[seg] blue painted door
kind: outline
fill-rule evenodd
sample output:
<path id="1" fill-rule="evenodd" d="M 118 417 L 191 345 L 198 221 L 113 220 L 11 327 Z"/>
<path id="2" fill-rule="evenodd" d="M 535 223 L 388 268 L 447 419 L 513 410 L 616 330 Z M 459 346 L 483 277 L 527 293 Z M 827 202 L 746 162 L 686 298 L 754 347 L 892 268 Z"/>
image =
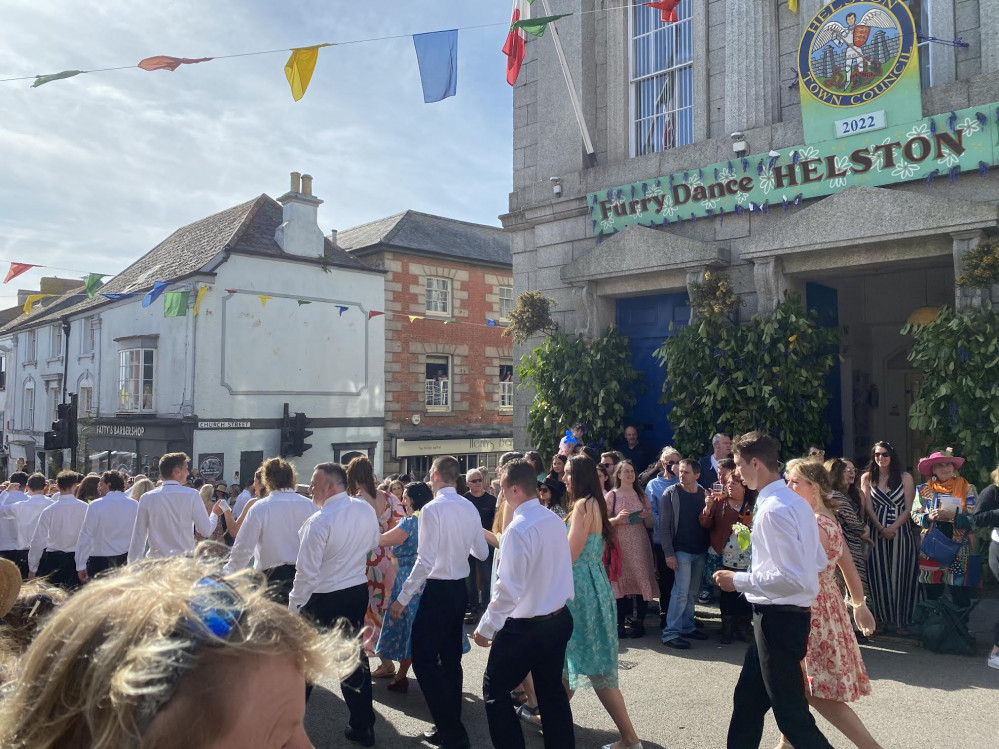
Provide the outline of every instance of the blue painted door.
<path id="1" fill-rule="evenodd" d="M 826 410 L 826 422 L 830 427 L 832 435 L 831 442 L 825 446 L 826 456 L 837 457 L 845 455 L 843 448 L 843 435 L 841 369 L 838 346 L 833 346 L 830 352 L 834 354 L 833 366 L 827 375 L 825 384 L 830 397 Z M 806 308 L 817 312 L 820 324 L 824 327 L 838 327 L 838 291 L 834 288 L 811 282 L 806 282 Z"/>
<path id="2" fill-rule="evenodd" d="M 632 366 L 643 374 L 643 386 L 637 394 L 637 404 L 629 420 L 638 426 L 640 433 L 639 442 L 658 449 L 671 442 L 673 435 L 668 419 L 669 405 L 660 403 L 666 373 L 653 354 L 672 333 L 688 324 L 690 311 L 687 293 L 657 295 L 618 299 L 616 305 L 616 324 L 619 332 L 629 338 Z M 669 330 L 672 322 L 673 331 Z"/>

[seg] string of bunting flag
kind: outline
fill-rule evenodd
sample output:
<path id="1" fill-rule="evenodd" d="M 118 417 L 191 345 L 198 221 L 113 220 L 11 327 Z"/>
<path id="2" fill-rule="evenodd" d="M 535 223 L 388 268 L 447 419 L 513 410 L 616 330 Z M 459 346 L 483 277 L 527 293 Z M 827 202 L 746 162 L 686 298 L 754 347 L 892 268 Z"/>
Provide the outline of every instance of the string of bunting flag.
<path id="1" fill-rule="evenodd" d="M 507 82 L 514 86 L 525 55 L 526 34 L 541 38 L 549 24 L 565 17 L 632 9 L 630 4 L 568 13 L 532 17 L 530 10 L 536 0 L 514 0 L 510 23 L 495 22 L 416 34 L 392 35 L 351 40 L 325 42 L 307 46 L 226 54 L 219 54 L 190 58 L 159 54 L 144 58 L 136 64 L 89 69 L 70 69 L 54 73 L 0 78 L 0 83 L 5 83 L 30 80 L 32 88 L 86 74 L 133 70 L 174 72 L 181 67 L 223 60 L 291 52 L 284 66 L 284 72 L 295 102 L 304 97 L 316 68 L 320 50 L 324 48 L 413 38 L 425 103 L 433 103 L 457 95 L 458 32 L 507 26 L 508 34 L 502 51 L 507 57 Z M 662 23 L 677 22 L 677 8 L 682 0 L 658 0 L 640 4 L 660 10 Z"/>

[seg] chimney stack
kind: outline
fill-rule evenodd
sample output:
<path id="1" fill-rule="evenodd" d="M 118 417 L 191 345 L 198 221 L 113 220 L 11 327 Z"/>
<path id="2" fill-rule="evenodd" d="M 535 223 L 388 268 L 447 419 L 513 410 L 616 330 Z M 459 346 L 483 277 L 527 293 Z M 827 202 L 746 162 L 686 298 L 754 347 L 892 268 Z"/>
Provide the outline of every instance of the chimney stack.
<path id="1" fill-rule="evenodd" d="M 324 202 L 312 195 L 312 187 L 313 179 L 311 175 L 291 172 L 291 190 L 277 199 L 283 208 L 281 225 L 275 231 L 275 240 L 285 253 L 299 256 L 314 258 L 324 255 L 325 243 L 323 234 L 318 224 L 318 207 Z"/>

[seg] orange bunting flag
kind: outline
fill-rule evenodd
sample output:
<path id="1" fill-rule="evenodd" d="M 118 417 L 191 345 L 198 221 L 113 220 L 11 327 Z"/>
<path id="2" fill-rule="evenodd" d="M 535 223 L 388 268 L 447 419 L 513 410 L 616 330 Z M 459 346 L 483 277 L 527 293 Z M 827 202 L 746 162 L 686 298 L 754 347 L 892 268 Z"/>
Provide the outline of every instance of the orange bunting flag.
<path id="1" fill-rule="evenodd" d="M 378 316 L 385 315 L 385 312 L 381 311 L 370 311 L 368 314 L 368 319 L 370 320 L 375 317 Z"/>
<path id="2" fill-rule="evenodd" d="M 411 323 L 418 319 L 420 320 L 425 319 L 423 316 L 409 315 L 409 319 Z"/>
<path id="3" fill-rule="evenodd" d="M 26 297 L 25 303 L 23 307 L 23 311 L 25 315 L 30 314 L 32 307 L 39 301 L 45 298 L 56 296 L 53 294 L 33 294 Z"/>
<path id="4" fill-rule="evenodd" d="M 164 70 L 172 72 L 176 70 L 181 64 L 194 64 L 214 60 L 210 57 L 193 59 L 191 58 L 180 58 L 163 55 L 158 55 L 141 60 L 136 67 L 148 71 Z"/>
<path id="5" fill-rule="evenodd" d="M 261 303 L 262 307 L 266 307 L 266 303 L 274 297 L 270 295 L 257 295 Z"/>
<path id="6" fill-rule="evenodd" d="M 197 316 L 200 309 L 200 305 L 202 300 L 204 296 L 207 292 L 209 288 L 207 285 L 201 285 L 198 290 L 193 310 L 193 315 Z"/>
<path id="7" fill-rule="evenodd" d="M 7 283 L 16 277 L 33 268 L 39 266 L 32 264 L 12 262 L 11 261 L 9 270 L 3 282 L 5 284 Z"/>
<path id="8" fill-rule="evenodd" d="M 291 55 L 286 63 L 284 70 L 291 89 L 294 100 L 298 101 L 302 99 L 307 89 L 317 63 L 319 47 L 334 46 L 328 42 L 320 45 L 301 48 L 295 48 L 291 50 Z"/>

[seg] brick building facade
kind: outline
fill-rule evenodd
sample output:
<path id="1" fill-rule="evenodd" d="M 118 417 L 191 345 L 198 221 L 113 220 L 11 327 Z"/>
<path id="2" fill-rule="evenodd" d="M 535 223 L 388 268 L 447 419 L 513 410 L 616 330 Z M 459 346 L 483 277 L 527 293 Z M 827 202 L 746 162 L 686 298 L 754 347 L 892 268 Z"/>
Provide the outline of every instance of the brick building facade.
<path id="1" fill-rule="evenodd" d="M 335 239 L 338 246 L 386 273 L 386 311 L 384 473 L 409 472 L 414 478 L 423 476 L 436 455 L 455 454 L 464 470 L 473 467 L 495 468 L 498 455 L 512 447 L 513 364 L 511 339 L 502 335 L 506 314 L 513 305 L 513 282 L 509 238 L 501 229 L 409 211 L 339 233 Z"/>

